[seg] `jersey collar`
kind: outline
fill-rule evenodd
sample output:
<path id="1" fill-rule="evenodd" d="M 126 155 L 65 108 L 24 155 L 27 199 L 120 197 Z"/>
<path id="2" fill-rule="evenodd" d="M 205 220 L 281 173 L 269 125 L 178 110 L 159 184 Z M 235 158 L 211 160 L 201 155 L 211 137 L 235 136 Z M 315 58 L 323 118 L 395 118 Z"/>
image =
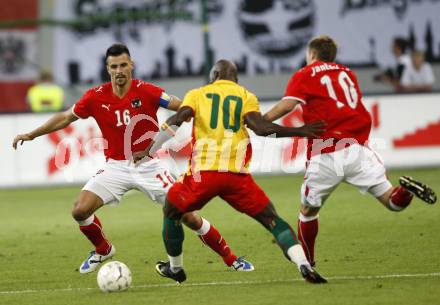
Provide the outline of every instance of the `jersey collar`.
<path id="1" fill-rule="evenodd" d="M 229 80 L 224 80 L 220 79 L 222 80 L 218 80 L 211 84 L 231 84 L 238 85 L 237 83 Z"/>
<path id="2" fill-rule="evenodd" d="M 128 96 L 135 86 L 137 82 L 137 80 L 136 79 L 132 79 L 131 82 L 131 84 L 129 88 L 125 94 L 123 95 L 125 96 L 120 97 L 116 95 L 113 91 L 113 89 L 111 86 L 111 91 L 113 96 L 119 100 L 123 100 Z M 110 84 L 112 87 L 111 83 Z"/>

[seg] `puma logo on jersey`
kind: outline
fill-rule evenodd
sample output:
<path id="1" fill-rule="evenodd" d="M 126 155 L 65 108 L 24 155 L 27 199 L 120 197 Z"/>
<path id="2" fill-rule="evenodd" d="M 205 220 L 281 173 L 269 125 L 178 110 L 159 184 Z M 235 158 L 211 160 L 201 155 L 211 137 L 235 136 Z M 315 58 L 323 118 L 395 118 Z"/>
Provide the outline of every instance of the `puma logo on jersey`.
<path id="1" fill-rule="evenodd" d="M 97 90 L 96 88 L 96 92 L 102 92 L 103 88 L 103 86 L 100 86 Z"/>
<path id="2" fill-rule="evenodd" d="M 110 104 L 107 105 L 103 104 L 102 103 L 102 107 L 108 110 L 109 112 L 110 108 L 109 110 L 110 107 Z"/>

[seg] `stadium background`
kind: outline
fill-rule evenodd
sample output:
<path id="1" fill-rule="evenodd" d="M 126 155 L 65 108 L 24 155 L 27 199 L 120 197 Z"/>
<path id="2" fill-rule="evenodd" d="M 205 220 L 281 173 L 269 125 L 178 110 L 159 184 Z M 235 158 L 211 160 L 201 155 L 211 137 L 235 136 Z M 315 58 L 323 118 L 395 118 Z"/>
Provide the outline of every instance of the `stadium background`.
<path id="1" fill-rule="evenodd" d="M 68 294 L 66 304 L 103 304 L 92 277 L 85 279 L 72 272 L 88 245 L 77 232 L 68 212 L 80 186 L 96 171 L 103 159 L 98 139 L 100 135 L 93 120 L 77 121 L 69 128 L 35 140 L 14 152 L 10 145 L 15 134 L 27 131 L 46 121 L 51 115 L 30 113 L 25 98 L 27 89 L 34 83 L 41 68 L 54 71 L 56 82 L 65 88 L 67 107 L 71 106 L 87 88 L 106 80 L 102 57 L 108 45 L 117 41 L 128 44 L 136 65 L 136 76 L 162 86 L 168 93 L 183 97 L 187 90 L 205 84 L 205 63 L 224 57 L 236 61 L 240 71 L 239 81 L 259 96 L 264 113 L 282 96 L 288 77 L 303 64 L 306 42 L 311 36 L 328 33 L 338 41 L 340 48 L 338 60 L 355 70 L 365 97 L 364 101 L 373 118 L 372 137 L 377 140 L 375 147 L 384 158 L 393 181 L 405 171 L 422 179 L 439 191 L 440 139 L 440 0 L 374 1 L 338 0 L 190 1 L 104 0 L 16 0 L 0 3 L 0 187 L 0 264 L 3 274 L 0 284 L 0 304 L 56 304 Z M 256 278 L 222 272 L 218 264 L 211 264 L 216 258 L 205 249 L 187 256 L 187 266 L 195 274 L 186 290 L 169 289 L 152 272 L 152 262 L 163 255 L 159 233 L 161 224 L 160 209 L 149 208 L 146 214 L 143 195 L 129 195 L 118 210 L 102 211 L 108 233 L 121 245 L 118 259 L 127 262 L 137 277 L 134 283 L 137 294 L 106 298 L 109 304 L 160 303 L 170 297 L 172 303 L 192 304 L 194 292 L 205 304 L 287 304 L 296 298 L 315 304 L 351 304 L 356 297 L 359 304 L 435 304 L 438 300 L 440 246 L 438 242 L 438 208 L 416 204 L 403 217 L 388 214 L 352 189 L 342 186 L 326 207 L 318 256 L 320 271 L 329 275 L 336 285 L 317 292 L 302 286 L 291 289 L 291 269 L 285 270 L 271 258 L 276 249 L 260 248 L 236 232 L 246 231 L 257 242 L 267 243 L 268 238 L 254 224 L 219 205 L 210 207 L 205 212 L 219 227 L 234 247 L 249 252 L 250 257 L 258 266 Z M 279 140 L 258 138 L 251 135 L 254 146 L 253 172 L 261 175 L 257 180 L 273 199 L 281 212 L 295 223 L 305 144 L 297 139 Z M 394 94 L 391 88 L 372 80 L 380 69 L 392 64 L 391 41 L 396 36 L 406 37 L 414 46 L 425 51 L 436 75 L 435 92 L 424 94 Z M 279 123 L 291 126 L 301 125 L 301 112 L 297 110 Z M 187 149 L 177 154 L 177 166 L 184 171 Z M 146 238 L 149 244 L 147 258 L 137 243 Z M 209 18 L 209 35 L 203 32 L 202 16 Z M 197 240 L 188 238 L 186 249 L 196 248 Z M 46 257 L 56 252 L 55 267 L 50 265 Z M 187 125 L 179 137 L 188 138 Z M 256 285 L 262 289 L 259 293 L 249 288 Z M 162 110 L 159 117 L 164 118 L 169 114 Z M 206 6 L 205 16 L 201 8 L 203 2 Z"/>

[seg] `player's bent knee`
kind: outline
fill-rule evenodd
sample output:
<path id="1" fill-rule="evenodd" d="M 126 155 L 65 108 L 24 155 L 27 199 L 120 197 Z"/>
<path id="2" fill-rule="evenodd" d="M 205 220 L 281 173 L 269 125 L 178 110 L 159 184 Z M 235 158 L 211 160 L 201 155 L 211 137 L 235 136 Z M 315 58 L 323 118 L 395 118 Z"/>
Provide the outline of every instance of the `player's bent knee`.
<path id="1" fill-rule="evenodd" d="M 163 208 L 163 212 L 165 217 L 170 219 L 177 220 L 181 220 L 183 216 L 183 213 L 179 210 L 167 200 L 166 200 L 165 204 Z"/>
<path id="2" fill-rule="evenodd" d="M 97 210 L 104 205 L 102 199 L 95 194 L 91 192 L 81 192 L 81 193 L 78 199 L 74 204 L 72 212 L 72 216 L 75 220 L 80 221 L 84 220 L 88 218 Z"/>
<path id="3" fill-rule="evenodd" d="M 278 218 L 277 212 L 276 212 L 275 208 L 271 202 L 269 202 L 269 204 L 259 213 L 253 217 L 255 219 L 263 225 L 266 229 L 271 230 L 271 227 L 274 219 Z"/>
<path id="4" fill-rule="evenodd" d="M 81 204 L 81 202 L 80 201 L 76 201 L 72 210 L 72 217 L 77 221 L 81 221 L 86 219 L 92 215 L 94 211 L 90 211 L 90 209 L 85 208 L 85 206 Z"/>
<path id="5" fill-rule="evenodd" d="M 89 217 L 104 204 L 103 200 L 96 194 L 90 191 L 84 190 L 80 192 L 78 200 L 75 203 L 72 212 L 72 216 L 75 220 L 80 221 L 87 219 Z"/>
<path id="6" fill-rule="evenodd" d="M 202 225 L 202 218 L 197 214 L 193 212 L 189 212 L 182 215 L 182 222 L 188 227 L 193 230 L 198 230 Z"/>
<path id="7" fill-rule="evenodd" d="M 320 208 L 312 207 L 308 206 L 304 204 L 301 205 L 301 211 L 300 209 L 301 214 L 307 217 L 311 217 L 316 216 L 319 212 Z"/>

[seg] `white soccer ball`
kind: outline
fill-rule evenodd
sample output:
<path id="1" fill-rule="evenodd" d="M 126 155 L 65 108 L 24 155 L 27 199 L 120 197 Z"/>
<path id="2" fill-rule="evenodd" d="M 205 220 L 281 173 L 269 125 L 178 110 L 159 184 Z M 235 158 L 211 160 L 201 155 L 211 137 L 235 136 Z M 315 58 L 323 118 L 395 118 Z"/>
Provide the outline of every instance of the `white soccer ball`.
<path id="1" fill-rule="evenodd" d="M 103 265 L 100 269 L 97 275 L 97 282 L 100 289 L 104 292 L 112 292 L 123 291 L 129 288 L 132 281 L 132 277 L 131 272 L 127 266 L 123 263 L 118 261 L 112 261 Z"/>

